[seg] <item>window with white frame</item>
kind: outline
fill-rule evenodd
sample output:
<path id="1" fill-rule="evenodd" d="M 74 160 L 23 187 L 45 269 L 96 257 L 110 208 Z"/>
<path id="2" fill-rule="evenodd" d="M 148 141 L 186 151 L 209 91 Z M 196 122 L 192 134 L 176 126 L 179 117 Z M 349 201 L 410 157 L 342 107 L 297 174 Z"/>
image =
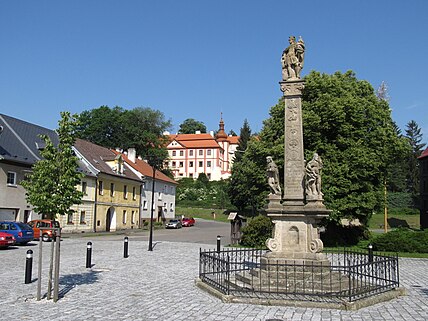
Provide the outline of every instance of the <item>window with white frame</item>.
<path id="1" fill-rule="evenodd" d="M 124 185 L 123 195 L 124 199 L 127 199 L 128 197 L 127 193 L 128 195 L 128 192 L 127 185 Z"/>
<path id="2" fill-rule="evenodd" d="M 16 173 L 14 172 L 8 172 L 7 175 L 7 184 L 10 185 L 16 185 Z"/>
<path id="3" fill-rule="evenodd" d="M 131 214 L 131 220 L 132 224 L 135 224 L 135 218 L 136 214 L 135 216 L 135 211 L 132 211 Z"/>
<path id="4" fill-rule="evenodd" d="M 211 167 L 211 161 L 207 161 L 207 167 Z"/>
<path id="5" fill-rule="evenodd" d="M 179 152 L 180 156 L 184 156 L 184 151 L 183 150 L 179 150 L 181 151 Z"/>
<path id="6" fill-rule="evenodd" d="M 173 204 L 171 201 L 170 206 L 170 211 L 173 211 Z"/>
<path id="7" fill-rule="evenodd" d="M 194 163 L 195 162 L 191 161 L 189 163 L 189 167 L 193 167 Z"/>
<path id="8" fill-rule="evenodd" d="M 183 167 L 184 166 L 184 162 L 180 161 L 179 163 L 179 167 Z"/>
<path id="9" fill-rule="evenodd" d="M 148 201 L 144 200 L 143 205 L 143 209 L 146 210 L 147 210 L 147 202 Z"/>
<path id="10" fill-rule="evenodd" d="M 193 156 L 193 150 L 189 150 L 189 156 Z"/>
<path id="11" fill-rule="evenodd" d="M 136 200 L 136 194 L 137 196 L 136 191 L 136 187 L 134 186 L 132 190 L 133 200 Z"/>
<path id="12" fill-rule="evenodd" d="M 199 150 L 199 152 L 198 150 L 199 156 L 203 156 L 203 150 Z"/>
<path id="13" fill-rule="evenodd" d="M 210 156 L 211 156 L 211 149 L 208 149 L 207 151 L 207 155 Z"/>
<path id="14" fill-rule="evenodd" d="M 67 216 L 67 224 L 73 224 L 73 213 L 69 213 Z"/>
<path id="15" fill-rule="evenodd" d="M 199 167 L 203 167 L 203 161 L 199 161 Z"/>
<path id="16" fill-rule="evenodd" d="M 80 214 L 80 221 L 79 219 L 80 224 L 86 224 L 86 213 L 85 211 L 81 211 Z"/>
<path id="17" fill-rule="evenodd" d="M 172 156 L 176 156 L 176 151 L 172 151 Z"/>
<path id="18" fill-rule="evenodd" d="M 127 220 L 127 211 L 125 210 L 123 210 L 123 218 L 122 223 L 125 224 L 126 224 Z"/>

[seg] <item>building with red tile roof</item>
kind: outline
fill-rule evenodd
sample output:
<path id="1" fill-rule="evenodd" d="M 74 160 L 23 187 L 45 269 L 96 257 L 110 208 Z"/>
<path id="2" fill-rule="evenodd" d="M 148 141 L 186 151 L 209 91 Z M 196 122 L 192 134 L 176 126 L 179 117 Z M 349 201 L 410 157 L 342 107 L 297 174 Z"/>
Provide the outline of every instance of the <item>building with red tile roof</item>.
<path id="1" fill-rule="evenodd" d="M 201 173 L 205 173 L 209 180 L 218 180 L 230 177 L 234 154 L 238 145 L 239 136 L 228 136 L 224 129 L 224 122 L 222 117 L 219 124 L 219 130 L 215 136 L 213 132 L 209 133 L 182 134 L 168 135 L 169 139 L 169 143 L 167 147 L 169 155 L 169 159 L 168 166 L 172 172 L 175 179 L 186 178 L 197 178 Z"/>

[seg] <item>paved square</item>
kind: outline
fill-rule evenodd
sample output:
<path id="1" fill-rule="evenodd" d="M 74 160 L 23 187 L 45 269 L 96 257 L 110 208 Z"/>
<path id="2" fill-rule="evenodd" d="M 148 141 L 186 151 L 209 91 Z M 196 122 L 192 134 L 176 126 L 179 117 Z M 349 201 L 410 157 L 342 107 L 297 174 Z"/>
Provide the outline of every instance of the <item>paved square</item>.
<path id="1" fill-rule="evenodd" d="M 24 285 L 24 278 L 26 251 L 31 248 L 34 252 L 33 280 L 37 278 L 38 242 L 33 242 L 34 246 L 26 246 L 0 251 L 1 270 L 0 275 L 0 320 L 55 320 L 74 321 L 105 320 L 231 320 L 253 321 L 274 319 L 281 320 L 395 320 L 428 320 L 428 259 L 400 259 L 400 284 L 407 289 L 408 295 L 395 300 L 355 311 L 343 311 L 335 310 L 238 304 L 226 304 L 197 288 L 194 283 L 198 275 L 199 248 L 214 248 L 214 245 L 206 245 L 193 243 L 157 242 L 152 253 L 147 250 L 147 241 L 143 238 L 130 235 L 129 240 L 129 258 L 123 259 L 123 236 L 106 236 L 66 238 L 61 242 L 60 297 L 57 303 L 44 299 L 36 301 L 37 281 Z M 44 243 L 43 258 L 42 295 L 46 293 L 47 286 L 48 262 L 50 243 Z M 89 240 L 93 243 L 92 263 L 95 265 L 90 269 L 85 269 L 86 257 L 86 244 Z"/>

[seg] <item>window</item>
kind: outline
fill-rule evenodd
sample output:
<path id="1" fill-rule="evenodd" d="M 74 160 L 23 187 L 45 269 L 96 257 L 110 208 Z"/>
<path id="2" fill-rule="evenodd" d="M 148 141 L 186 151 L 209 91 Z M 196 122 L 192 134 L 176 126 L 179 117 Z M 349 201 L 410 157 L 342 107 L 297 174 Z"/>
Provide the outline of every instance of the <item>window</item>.
<path id="1" fill-rule="evenodd" d="M 131 223 L 134 224 L 135 224 L 135 211 L 132 211 L 131 214 Z"/>
<path id="2" fill-rule="evenodd" d="M 180 150 L 180 156 L 184 156 L 184 151 L 182 150 Z"/>
<path id="3" fill-rule="evenodd" d="M 146 199 L 143 203 L 143 209 L 146 210 L 147 210 L 147 203 Z"/>
<path id="4" fill-rule="evenodd" d="M 127 196 L 128 192 L 127 185 L 124 185 L 123 195 L 124 199 L 126 199 L 129 197 Z"/>
<path id="5" fill-rule="evenodd" d="M 203 167 L 203 161 L 199 161 L 199 167 Z"/>
<path id="6" fill-rule="evenodd" d="M 172 156 L 176 156 L 176 151 L 172 151 Z"/>
<path id="7" fill-rule="evenodd" d="M 211 180 L 211 173 L 208 173 L 207 176 L 208 179 Z"/>
<path id="8" fill-rule="evenodd" d="M 110 186 L 110 196 L 112 196 L 113 198 L 114 194 L 114 183 L 111 183 Z"/>
<path id="9" fill-rule="evenodd" d="M 179 162 L 179 167 L 183 167 L 184 166 L 184 162 Z"/>
<path id="10" fill-rule="evenodd" d="M 82 193 L 85 195 L 87 195 L 87 182 L 83 181 L 81 182 L 82 188 Z"/>
<path id="11" fill-rule="evenodd" d="M 173 203 L 170 203 L 170 211 L 173 211 Z"/>
<path id="12" fill-rule="evenodd" d="M 190 150 L 189 152 L 189 156 L 193 156 L 193 150 Z"/>
<path id="13" fill-rule="evenodd" d="M 7 184 L 10 185 L 16 185 L 16 173 L 14 172 L 8 172 L 7 175 Z"/>
<path id="14" fill-rule="evenodd" d="M 136 188 L 134 185 L 132 193 L 133 195 L 133 200 L 136 200 Z"/>
<path id="15" fill-rule="evenodd" d="M 67 224 L 73 224 L 73 214 L 71 213 L 69 213 L 67 217 Z"/>
<path id="16" fill-rule="evenodd" d="M 198 154 L 199 152 L 199 156 L 203 156 L 203 150 L 199 150 Z"/>
<path id="17" fill-rule="evenodd" d="M 163 203 L 163 209 L 165 213 L 167 210 L 167 203 L 165 203 L 167 202 Z"/>
<path id="18" fill-rule="evenodd" d="M 80 214 L 80 224 L 86 224 L 86 223 L 85 219 L 86 215 L 85 211 L 81 211 Z"/>
<path id="19" fill-rule="evenodd" d="M 207 161 L 207 167 L 211 167 L 211 161 Z"/>
<path id="20" fill-rule="evenodd" d="M 127 214 L 126 210 L 123 210 L 123 218 L 122 223 L 125 224 L 126 224 L 127 220 Z"/>
<path id="21" fill-rule="evenodd" d="M 210 156 L 211 156 L 211 150 L 209 150 L 211 149 L 207 150 L 207 155 Z"/>
<path id="22" fill-rule="evenodd" d="M 99 195 L 103 195 L 103 181 L 99 181 L 98 184 L 98 193 Z"/>
<path id="23" fill-rule="evenodd" d="M 193 167 L 194 163 L 195 162 L 191 161 L 189 163 L 189 167 Z"/>
<path id="24" fill-rule="evenodd" d="M 172 167 L 176 167 L 176 162 L 174 161 L 172 161 Z"/>
<path id="25" fill-rule="evenodd" d="M 189 178 L 193 178 L 193 173 L 189 173 Z"/>

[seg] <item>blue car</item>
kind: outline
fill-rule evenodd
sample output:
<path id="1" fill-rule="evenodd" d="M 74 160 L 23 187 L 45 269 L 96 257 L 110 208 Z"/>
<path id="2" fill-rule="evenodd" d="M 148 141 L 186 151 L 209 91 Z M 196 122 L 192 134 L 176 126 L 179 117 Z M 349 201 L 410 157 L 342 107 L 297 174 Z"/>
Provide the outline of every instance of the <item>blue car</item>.
<path id="1" fill-rule="evenodd" d="M 21 222 L 9 221 L 0 221 L 0 231 L 5 232 L 11 234 L 15 237 L 16 241 L 16 244 L 25 244 L 33 240 L 34 238 L 34 232 L 32 228 L 27 224 Z"/>

